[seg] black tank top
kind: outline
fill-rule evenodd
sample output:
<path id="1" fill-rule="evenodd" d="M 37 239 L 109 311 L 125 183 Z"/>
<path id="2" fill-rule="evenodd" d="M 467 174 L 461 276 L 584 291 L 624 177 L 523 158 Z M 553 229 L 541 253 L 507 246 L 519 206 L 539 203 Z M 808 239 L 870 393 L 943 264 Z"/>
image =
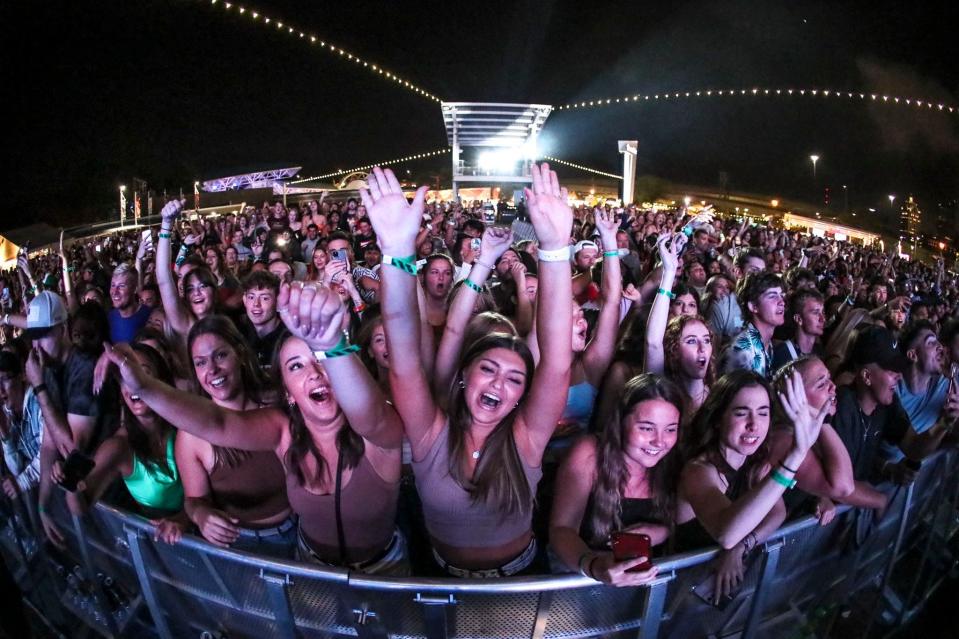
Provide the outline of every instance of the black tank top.
<path id="1" fill-rule="evenodd" d="M 716 545 L 716 540 L 711 536 L 698 519 L 694 517 L 690 521 L 677 525 L 674 536 L 674 552 L 678 553 L 704 549 Z M 737 470 L 733 469 L 723 460 L 722 466 L 719 470 L 727 482 L 727 488 L 724 494 L 730 501 L 735 501 L 749 489 L 747 474 L 742 467 Z"/>

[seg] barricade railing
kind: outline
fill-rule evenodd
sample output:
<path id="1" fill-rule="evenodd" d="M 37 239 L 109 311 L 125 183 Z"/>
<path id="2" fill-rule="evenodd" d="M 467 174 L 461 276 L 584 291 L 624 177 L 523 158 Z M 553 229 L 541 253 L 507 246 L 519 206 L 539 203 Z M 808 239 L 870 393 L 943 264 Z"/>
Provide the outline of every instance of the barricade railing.
<path id="1" fill-rule="evenodd" d="M 29 507 L 7 513 L 0 534 L 0 548 L 34 608 L 60 627 L 74 617 L 106 636 L 205 637 L 282 637 L 531 638 L 614 636 L 660 637 L 825 635 L 840 612 L 858 615 L 864 637 L 871 628 L 892 628 L 910 620 L 955 563 L 948 544 L 957 528 L 957 453 L 949 451 L 928 459 L 911 487 L 887 487 L 891 500 L 884 519 L 875 523 L 872 512 L 842 507 L 833 523 L 822 528 L 812 516 L 788 523 L 773 535 L 748 562 L 742 588 L 721 610 L 698 597 L 696 587 L 708 580 L 717 548 L 661 558 L 657 580 L 645 587 L 612 588 L 575 574 L 481 580 L 376 577 L 340 569 L 270 559 L 212 546 L 189 534 L 176 546 L 153 542 L 154 526 L 141 518 L 101 503 L 83 518 L 71 515 L 59 499 L 50 508 L 65 537 L 65 551 L 54 551 L 42 542 Z"/>

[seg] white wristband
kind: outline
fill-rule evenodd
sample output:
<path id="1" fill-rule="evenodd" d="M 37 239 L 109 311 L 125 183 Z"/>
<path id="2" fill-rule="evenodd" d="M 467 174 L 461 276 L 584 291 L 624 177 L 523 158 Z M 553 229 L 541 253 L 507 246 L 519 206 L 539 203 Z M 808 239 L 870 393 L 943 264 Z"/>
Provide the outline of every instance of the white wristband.
<path id="1" fill-rule="evenodd" d="M 552 250 L 537 249 L 538 259 L 539 261 L 548 262 L 556 262 L 569 261 L 570 259 L 571 251 L 569 245 L 558 249 Z"/>

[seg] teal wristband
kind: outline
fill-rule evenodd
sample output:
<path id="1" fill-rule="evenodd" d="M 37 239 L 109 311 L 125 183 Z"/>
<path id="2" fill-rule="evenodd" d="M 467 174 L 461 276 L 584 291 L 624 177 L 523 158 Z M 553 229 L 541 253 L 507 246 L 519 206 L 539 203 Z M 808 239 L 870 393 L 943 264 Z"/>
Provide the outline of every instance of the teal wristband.
<path id="1" fill-rule="evenodd" d="M 796 480 L 792 480 L 786 477 L 779 472 L 778 469 L 774 469 L 771 474 L 771 476 L 774 481 L 787 489 L 794 489 L 797 483 Z"/>
<path id="2" fill-rule="evenodd" d="M 164 239 L 169 239 L 173 236 L 169 233 L 160 232 L 158 235 L 159 238 Z"/>
<path id="3" fill-rule="evenodd" d="M 656 293 L 664 295 L 668 298 L 671 299 L 675 299 L 675 294 L 671 291 L 662 288 L 658 288 Z"/>
<path id="4" fill-rule="evenodd" d="M 359 345 L 350 345 L 345 335 L 342 335 L 336 347 L 327 351 L 314 351 L 313 353 L 318 362 L 327 359 L 345 356 L 354 353 L 359 352 L 361 349 Z"/>
<path id="5" fill-rule="evenodd" d="M 464 280 L 464 284 L 469 288 L 479 294 L 483 294 L 483 288 L 467 278 Z"/>
<path id="6" fill-rule="evenodd" d="M 406 257 L 395 257 L 387 255 L 382 255 L 382 262 L 395 267 L 410 275 L 416 276 L 418 269 L 414 255 Z"/>
<path id="7" fill-rule="evenodd" d="M 619 257 L 619 251 L 617 250 L 612 250 L 610 251 L 604 251 L 603 254 L 604 257 Z"/>

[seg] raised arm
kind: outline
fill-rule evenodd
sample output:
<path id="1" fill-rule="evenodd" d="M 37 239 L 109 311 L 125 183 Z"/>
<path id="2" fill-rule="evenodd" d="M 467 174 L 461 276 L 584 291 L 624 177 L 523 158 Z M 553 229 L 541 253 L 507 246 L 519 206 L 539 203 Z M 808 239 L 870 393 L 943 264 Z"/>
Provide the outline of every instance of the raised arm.
<path id="1" fill-rule="evenodd" d="M 104 344 L 111 360 L 119 370 L 124 384 L 156 413 L 173 425 L 215 445 L 246 450 L 276 450 L 284 430 L 288 425 L 288 420 L 282 412 L 272 408 L 264 408 L 246 411 L 237 411 L 220 407 L 210 400 L 192 393 L 181 391 L 158 380 L 145 372 L 128 344 L 111 345 Z"/>
<path id="2" fill-rule="evenodd" d="M 600 233 L 603 249 L 602 284 L 601 289 L 602 305 L 592 338 L 583 355 L 583 363 L 588 381 L 596 388 L 600 385 L 614 356 L 620 317 L 620 304 L 622 296 L 622 281 L 620 260 L 616 240 L 618 222 L 614 212 L 603 209 L 596 210 L 595 221 Z"/>
<path id="3" fill-rule="evenodd" d="M 775 509 L 782 509 L 782 496 L 786 488 L 772 477 L 774 472 L 788 479 L 791 474 L 785 467 L 796 469 L 802 464 L 809 449 L 816 439 L 826 413 L 826 406 L 814 417 L 810 415 L 801 378 L 797 372 L 785 383 L 785 394 L 779 394 L 785 412 L 793 422 L 795 435 L 793 446 L 779 467 L 755 484 L 750 490 L 733 502 L 726 497 L 715 467 L 691 461 L 684 469 L 680 484 L 680 491 L 693 508 L 697 518 L 713 538 L 725 549 L 732 549 L 751 533 L 767 532 L 760 528 Z"/>
<path id="4" fill-rule="evenodd" d="M 378 447 L 386 449 L 398 448 L 401 444 L 403 431 L 399 418 L 358 356 L 349 349 L 341 329 L 347 311 L 338 294 L 329 288 L 298 282 L 282 284 L 277 302 L 278 313 L 289 331 L 295 336 L 305 341 L 316 357 L 322 361 L 338 404 L 355 432 Z"/>
<path id="5" fill-rule="evenodd" d="M 68 311 L 72 314 L 76 312 L 78 305 L 74 292 L 72 279 L 70 271 L 69 261 L 66 254 L 63 241 L 64 237 L 64 231 L 61 227 L 58 248 L 58 255 L 61 263 L 62 271 L 62 277 L 64 297 L 67 303 Z"/>
<path id="6" fill-rule="evenodd" d="M 161 224 L 157 244 L 155 273 L 163 307 L 167 318 L 174 331 L 185 337 L 190 329 L 190 318 L 189 313 L 181 301 L 172 269 L 171 240 L 175 221 L 183 206 L 185 200 L 170 200 L 161 211 Z"/>
<path id="7" fill-rule="evenodd" d="M 450 306 L 445 327 L 436 356 L 433 379 L 433 394 L 441 400 L 448 394 L 450 382 L 453 378 L 462 348 L 466 328 L 472 316 L 475 303 L 497 260 L 511 246 L 512 236 L 511 230 L 495 227 L 489 227 L 483 232 L 480 257 L 476 259 L 465 283 L 460 287 Z"/>
<path id="8" fill-rule="evenodd" d="M 568 192 L 560 186 L 556 173 L 550 170 L 548 164 L 544 163 L 540 167 L 532 166 L 533 188 L 525 190 L 531 220 L 539 242 L 539 289 L 536 322 L 540 359 L 534 373 L 528 398 L 522 404 L 514 428 L 517 444 L 528 453 L 527 461 L 540 459 L 565 407 L 572 360 L 572 294 L 569 238 L 573 215 L 568 203 Z"/>
<path id="9" fill-rule="evenodd" d="M 667 323 L 673 285 L 678 264 L 678 258 L 686 235 L 678 234 L 671 238 L 667 233 L 658 237 L 657 246 L 662 264 L 662 272 L 658 290 L 654 298 L 647 324 L 645 347 L 645 359 L 644 368 L 645 372 L 662 375 L 665 371 L 665 355 L 663 342 Z M 666 290 L 669 294 L 661 293 Z"/>
<path id="10" fill-rule="evenodd" d="M 390 358 L 389 377 L 394 403 L 403 421 L 415 458 L 422 459 L 445 420 L 434 401 L 426 374 L 423 369 L 420 347 L 419 311 L 416 294 L 415 244 L 423 211 L 426 186 L 418 189 L 411 205 L 407 202 L 398 181 L 391 171 L 375 167 L 370 177 L 369 190 L 361 190 L 361 197 L 384 253 L 384 266 L 379 270 L 382 279 L 381 294 L 381 308 L 388 349 L 394 356 Z"/>

